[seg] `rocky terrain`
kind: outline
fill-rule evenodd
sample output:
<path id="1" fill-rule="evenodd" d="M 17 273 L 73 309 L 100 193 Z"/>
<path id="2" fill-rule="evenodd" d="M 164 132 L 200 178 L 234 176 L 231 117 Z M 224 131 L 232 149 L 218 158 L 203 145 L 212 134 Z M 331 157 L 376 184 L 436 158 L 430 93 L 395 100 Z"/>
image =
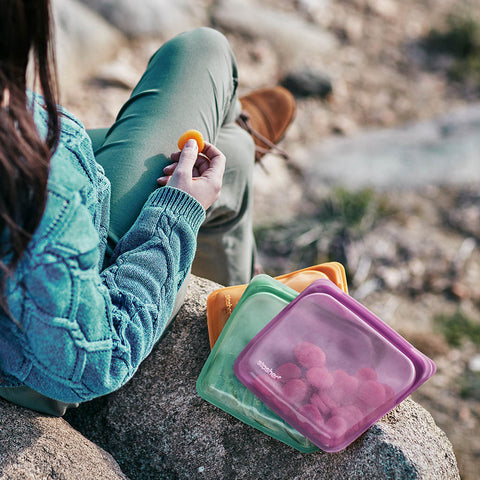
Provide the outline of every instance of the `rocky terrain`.
<path id="1" fill-rule="evenodd" d="M 239 62 L 241 92 L 294 79 L 297 97 L 297 116 L 281 145 L 292 154 L 289 163 L 272 156 L 265 157 L 265 170 L 258 167 L 255 180 L 255 223 L 260 256 L 266 273 L 276 275 L 328 260 L 341 261 L 347 269 L 350 292 L 436 362 L 438 373 L 412 396 L 427 409 L 452 441 L 463 480 L 480 479 L 480 291 L 480 198 L 478 177 L 473 171 L 468 181 L 453 181 L 453 170 L 439 168 L 441 158 L 452 154 L 432 138 L 422 144 L 432 156 L 432 181 L 419 184 L 359 185 L 342 186 L 341 178 L 322 179 L 322 166 L 328 167 L 321 147 L 334 139 L 339 152 L 349 146 L 352 159 L 368 157 L 368 151 L 356 150 L 363 135 L 381 131 L 386 140 L 376 168 L 395 172 L 388 148 L 390 138 L 398 139 L 398 128 L 414 123 L 409 135 L 423 128 L 440 115 L 448 115 L 466 106 L 476 107 L 480 97 L 480 5 L 476 1 L 446 0 L 312 0 L 216 1 L 179 2 L 192 26 L 204 24 L 216 27 L 228 36 Z M 159 42 L 174 31 L 130 32 L 103 13 L 124 35 L 108 60 L 86 71 L 78 87 L 65 79 L 64 104 L 84 121 L 88 128 L 109 125 Z M 480 134 L 473 126 L 458 142 L 463 146 Z M 97 11 L 109 1 L 87 1 Z M 306 186 L 314 164 L 316 173 L 314 185 Z M 353 160 L 348 168 L 361 170 L 363 162 Z M 463 119 L 462 112 L 453 119 L 453 127 Z M 411 167 L 421 169 L 421 159 Z"/>

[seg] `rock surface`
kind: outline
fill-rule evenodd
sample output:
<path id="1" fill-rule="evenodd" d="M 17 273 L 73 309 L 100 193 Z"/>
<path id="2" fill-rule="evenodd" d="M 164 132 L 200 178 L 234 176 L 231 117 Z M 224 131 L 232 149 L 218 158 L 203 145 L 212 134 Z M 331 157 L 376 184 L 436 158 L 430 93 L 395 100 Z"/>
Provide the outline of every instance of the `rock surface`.
<path id="1" fill-rule="evenodd" d="M 120 31 L 114 28 L 103 18 L 76 0 L 56 0 L 52 1 L 55 26 L 56 49 L 59 77 L 63 89 L 78 88 L 78 79 L 84 79 L 96 69 L 98 65 L 112 57 L 125 42 L 125 38 Z"/>
<path id="2" fill-rule="evenodd" d="M 153 36 L 166 38 L 186 30 L 205 24 L 206 20 L 206 11 L 194 2 L 186 0 L 177 0 L 173 2 L 166 0 L 137 0 L 133 2 L 129 0 L 84 0 L 82 1 L 130 38 L 149 37 Z"/>
<path id="3" fill-rule="evenodd" d="M 305 160 L 318 163 L 319 171 L 324 163 L 319 154 L 320 140 L 330 144 L 331 134 L 341 134 L 346 144 L 356 148 L 356 141 L 347 137 L 369 129 L 403 125 L 408 122 L 433 118 L 459 107 L 478 102 L 479 96 L 468 83 L 451 82 L 446 72 L 448 61 L 434 69 L 428 67 L 428 56 L 419 46 L 431 28 L 444 25 L 447 14 L 468 4 L 480 12 L 480 4 L 458 0 L 319 0 L 250 0 L 264 11 L 278 10 L 285 19 L 295 19 L 291 28 L 298 33 L 298 22 L 327 33 L 339 41 L 334 49 L 312 58 L 297 50 L 294 60 L 304 66 L 318 68 L 331 78 L 333 91 L 328 101 L 310 98 L 298 99 L 296 120 L 288 131 L 282 145 L 292 155 L 294 162 L 281 162 L 275 157 L 265 156 L 268 173 L 259 168 L 255 175 L 255 213 L 257 226 L 271 225 L 279 255 L 272 259 L 270 272 L 286 271 L 322 261 L 330 241 L 323 217 L 310 218 L 305 231 L 296 235 L 303 242 L 309 239 L 317 250 L 314 257 L 294 257 L 282 250 L 282 230 L 296 227 L 305 211 L 305 190 L 298 173 L 304 174 Z M 443 187 L 410 189 L 401 193 L 388 191 L 389 202 L 399 206 L 399 211 L 359 238 L 350 239 L 345 246 L 351 292 L 388 323 L 404 333 L 437 363 L 437 374 L 412 396 L 427 408 L 452 442 L 463 479 L 476 480 L 478 476 L 480 404 L 477 399 L 468 394 L 469 385 L 479 381 L 477 376 L 470 380 L 469 359 L 478 353 L 478 345 L 469 343 L 452 348 L 432 326 L 438 312 L 450 314 L 460 309 L 477 322 L 480 293 L 480 253 L 476 247 L 470 254 L 469 242 L 478 245 L 479 196 L 477 184 L 467 190 L 463 184 L 450 188 Z M 74 72 L 89 73 L 95 69 L 97 55 L 119 48 L 117 41 L 107 42 L 104 51 L 87 37 L 95 38 L 98 23 L 93 21 L 83 35 L 84 45 L 77 55 L 71 49 L 65 69 L 73 79 L 63 97 L 63 103 L 90 127 L 108 127 L 130 92 L 122 84 L 131 87 L 141 74 L 148 59 L 165 37 L 132 41 L 120 49 L 114 63 L 101 65 L 102 74 L 76 77 Z M 292 57 L 286 58 L 285 51 L 276 51 L 279 43 L 262 29 L 262 18 L 250 18 L 261 30 L 248 32 L 215 23 L 232 44 L 240 66 L 240 92 L 275 83 L 291 70 Z M 199 17 L 212 27 L 216 10 L 240 16 L 235 1 L 189 0 Z M 78 7 L 67 8 L 73 18 L 70 28 L 75 31 L 80 20 Z M 271 244 L 259 245 L 262 254 L 272 256 Z M 86 1 L 53 1 L 59 3 L 85 5 Z M 389 250 L 384 257 L 378 246 L 386 244 Z M 119 30 L 103 21 L 102 25 L 119 34 Z M 280 17 L 282 28 L 289 30 L 290 24 Z M 279 228 L 274 221 L 291 222 Z M 458 257 L 464 257 L 468 256 L 458 268 Z M 451 170 L 443 170 L 449 180 Z"/>
<path id="4" fill-rule="evenodd" d="M 310 68 L 304 68 L 302 69 L 294 70 L 287 74 L 281 81 L 281 85 L 288 89 L 296 97 L 310 97 L 327 98 L 332 92 L 332 82 L 328 75 L 321 71 L 317 71 Z"/>
<path id="5" fill-rule="evenodd" d="M 217 479 L 222 478 L 249 479 L 253 478 L 320 479 L 346 478 L 351 479 L 418 479 L 453 480 L 459 478 L 455 457 L 450 443 L 443 432 L 435 425 L 430 414 L 412 400 L 407 399 L 344 451 L 337 454 L 316 453 L 303 454 L 244 424 L 200 398 L 196 392 L 195 382 L 209 353 L 209 346 L 205 312 L 207 295 L 219 286 L 207 280 L 194 278 L 187 295 L 186 303 L 166 335 L 127 385 L 112 395 L 85 404 L 68 414 L 67 419 L 88 438 L 104 448 L 114 456 L 130 479 Z"/>
<path id="6" fill-rule="evenodd" d="M 40 480 L 57 479 L 80 480 L 127 480 L 116 462 L 109 454 L 74 430 L 65 420 L 41 415 L 26 409 L 14 405 L 0 399 L 0 480 Z"/>
<path id="7" fill-rule="evenodd" d="M 320 59 L 328 52 L 333 52 L 337 44 L 336 38 L 318 25 L 314 25 L 294 12 L 284 12 L 278 9 L 247 0 L 221 0 L 216 4 L 212 14 L 213 25 L 223 30 L 249 37 L 263 38 L 270 43 L 278 54 L 284 70 L 298 66 L 307 66 Z"/>
<path id="8" fill-rule="evenodd" d="M 466 185 L 480 182 L 480 165 L 478 161 L 480 148 L 480 105 L 473 105 L 430 120 L 413 123 L 394 129 L 383 129 L 362 133 L 346 138 L 333 138 L 319 144 L 309 152 L 308 158 L 304 158 L 305 176 L 312 190 L 316 189 L 319 183 L 340 185 L 354 189 L 371 187 L 379 190 L 419 188 L 429 185 Z M 311 162 L 312 156 L 320 161 Z"/>

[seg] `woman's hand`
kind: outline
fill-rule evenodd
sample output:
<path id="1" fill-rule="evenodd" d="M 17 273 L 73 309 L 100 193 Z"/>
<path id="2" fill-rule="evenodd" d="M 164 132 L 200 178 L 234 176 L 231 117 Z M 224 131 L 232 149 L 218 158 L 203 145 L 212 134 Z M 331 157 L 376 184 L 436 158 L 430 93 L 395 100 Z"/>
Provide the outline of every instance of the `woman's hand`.
<path id="1" fill-rule="evenodd" d="M 212 145 L 206 142 L 203 151 L 199 154 L 197 144 L 195 140 L 188 140 L 182 151 L 170 155 L 173 163 L 164 168 L 164 176 L 156 180 L 160 186 L 168 185 L 182 190 L 189 194 L 193 197 L 202 205 L 205 210 L 212 205 L 215 200 L 219 197 L 222 185 L 222 181 L 225 168 L 225 157 L 222 152 Z"/>

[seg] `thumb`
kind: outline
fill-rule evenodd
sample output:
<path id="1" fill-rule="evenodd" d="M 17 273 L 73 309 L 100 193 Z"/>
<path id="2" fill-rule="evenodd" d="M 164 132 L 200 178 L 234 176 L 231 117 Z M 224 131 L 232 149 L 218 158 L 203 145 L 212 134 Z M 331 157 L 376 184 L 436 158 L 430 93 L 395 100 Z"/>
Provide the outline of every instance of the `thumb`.
<path id="1" fill-rule="evenodd" d="M 191 177 L 193 169 L 197 159 L 198 153 L 198 146 L 196 141 L 190 138 L 185 145 L 180 155 L 177 167 L 175 171 L 176 174 L 187 175 Z"/>

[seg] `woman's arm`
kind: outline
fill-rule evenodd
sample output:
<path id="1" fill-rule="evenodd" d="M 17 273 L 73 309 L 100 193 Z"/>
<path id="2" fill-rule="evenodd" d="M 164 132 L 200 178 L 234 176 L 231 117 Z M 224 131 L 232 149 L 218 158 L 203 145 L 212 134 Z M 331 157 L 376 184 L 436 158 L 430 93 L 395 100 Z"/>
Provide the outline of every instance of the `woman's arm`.
<path id="1" fill-rule="evenodd" d="M 70 247 L 64 242 L 53 246 L 45 259 L 52 262 L 37 269 L 36 286 L 27 281 L 25 304 L 26 313 L 19 332 L 24 356 L 29 367 L 22 382 L 49 397 L 67 402 L 84 401 L 110 392 L 122 386 L 134 373 L 143 359 L 148 355 L 163 331 L 172 311 L 178 289 L 188 272 L 194 255 L 197 230 L 204 217 L 204 210 L 192 197 L 177 189 L 167 187 L 156 191 L 151 195 L 134 225 L 121 240 L 115 252 L 114 263 L 100 275 L 97 269 L 97 251 L 83 252 L 79 255 L 68 254 Z M 93 232 L 77 230 L 76 236 L 89 235 Z M 38 285 L 39 278 L 44 276 L 44 284 Z"/>
<path id="2" fill-rule="evenodd" d="M 87 209 L 78 196 L 66 209 L 65 224 L 59 230 L 60 236 L 42 252 L 42 261 L 47 262 L 36 268 L 38 275 L 27 283 L 22 328 L 16 331 L 26 361 L 19 379 L 32 388 L 49 397 L 69 403 L 83 401 L 112 392 L 128 381 L 151 350 L 163 331 L 172 311 L 178 290 L 189 271 L 195 253 L 197 232 L 205 216 L 205 209 L 192 195 L 202 195 L 203 205 L 208 206 L 218 196 L 225 157 L 212 161 L 213 174 L 206 164 L 193 183 L 193 175 L 185 174 L 205 159 L 192 161 L 187 152 L 180 157 L 176 171 L 172 176 L 175 187 L 167 185 L 151 194 L 135 223 L 120 241 L 115 250 L 111 266 L 98 274 L 98 242 L 88 241 L 96 234 Z M 78 245 L 96 245 L 93 249 L 78 252 Z M 18 373 L 8 368 L 8 361 L 1 360 L 7 373 Z M 191 165 L 184 169 L 186 161 Z"/>

